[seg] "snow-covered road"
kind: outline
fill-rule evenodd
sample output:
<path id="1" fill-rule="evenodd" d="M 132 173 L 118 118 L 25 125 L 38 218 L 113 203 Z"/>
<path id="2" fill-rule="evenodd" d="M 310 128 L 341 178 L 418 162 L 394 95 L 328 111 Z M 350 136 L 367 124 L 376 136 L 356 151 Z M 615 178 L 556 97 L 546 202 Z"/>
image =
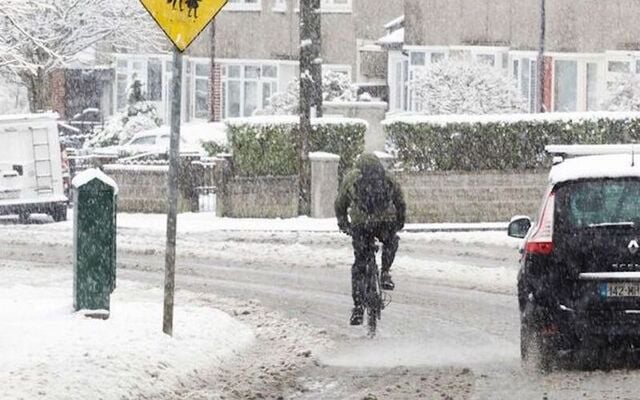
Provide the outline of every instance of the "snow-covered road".
<path id="1" fill-rule="evenodd" d="M 227 365 L 204 372 L 200 384 L 167 394 L 162 398 L 195 399 L 216 399 L 219 392 L 227 399 L 263 398 L 302 399 L 362 399 L 370 393 L 380 399 L 444 398 L 465 399 L 614 399 L 637 398 L 639 372 L 625 370 L 606 372 L 562 371 L 543 376 L 521 370 L 518 353 L 519 321 L 514 293 L 518 243 L 507 238 L 503 232 L 464 233 L 404 233 L 402 237 L 395 275 L 397 289 L 393 294 L 393 302 L 383 313 L 379 336 L 373 340 L 366 339 L 364 328 L 347 326 L 350 304 L 349 265 L 352 261 L 348 237 L 332 232 L 308 232 L 284 230 L 278 232 L 244 231 L 226 231 L 205 228 L 196 230 L 183 229 L 178 236 L 177 288 L 213 297 L 216 307 L 235 315 L 256 332 L 256 344 Z M 0 263 L 39 270 L 71 270 L 71 232 L 69 223 L 64 224 L 0 225 Z M 163 279 L 163 230 L 143 226 L 121 226 L 119 234 L 119 279 L 160 287 Z"/>

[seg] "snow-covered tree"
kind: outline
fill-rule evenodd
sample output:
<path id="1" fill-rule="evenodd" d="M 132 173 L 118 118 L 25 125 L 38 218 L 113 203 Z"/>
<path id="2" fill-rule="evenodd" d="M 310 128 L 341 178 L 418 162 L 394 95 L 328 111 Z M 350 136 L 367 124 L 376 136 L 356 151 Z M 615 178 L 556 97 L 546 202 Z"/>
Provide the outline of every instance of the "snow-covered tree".
<path id="1" fill-rule="evenodd" d="M 48 101 L 48 80 L 50 72 L 73 61 L 79 53 L 90 48 L 109 44 L 143 48 L 158 48 L 162 41 L 161 33 L 139 2 L 127 0 L 4 0 L 0 9 L 0 72 L 10 73 L 28 89 L 30 109 L 34 111 L 46 108 Z"/>
<path id="2" fill-rule="evenodd" d="M 323 101 L 355 101 L 357 98 L 357 87 L 351 83 L 350 79 L 346 74 L 331 71 L 323 73 Z M 292 115 L 298 113 L 299 103 L 299 83 L 298 79 L 293 79 L 287 86 L 285 91 L 276 93 L 269 98 L 267 106 L 261 112 L 267 115 Z"/>
<path id="3" fill-rule="evenodd" d="M 142 92 L 142 83 L 138 80 L 134 80 L 128 91 L 128 105 L 125 111 L 118 113 L 110 118 L 104 129 L 88 140 L 87 147 L 102 147 L 114 145 L 123 144 L 129 140 L 137 133 L 142 131 L 156 128 L 160 126 L 162 122 L 153 103 L 146 101 L 144 94 Z"/>
<path id="4" fill-rule="evenodd" d="M 603 103 L 603 109 L 609 111 L 640 111 L 640 78 L 632 74 L 618 77 L 613 83 L 609 91 L 608 96 Z"/>
<path id="5" fill-rule="evenodd" d="M 526 112 L 526 102 L 518 91 L 514 81 L 500 71 L 490 66 L 479 63 L 455 60 L 448 60 L 432 64 L 423 71 L 417 73 L 414 79 L 409 82 L 409 86 L 413 94 L 417 110 L 422 113 L 431 115 L 442 114 L 492 114 Z"/>

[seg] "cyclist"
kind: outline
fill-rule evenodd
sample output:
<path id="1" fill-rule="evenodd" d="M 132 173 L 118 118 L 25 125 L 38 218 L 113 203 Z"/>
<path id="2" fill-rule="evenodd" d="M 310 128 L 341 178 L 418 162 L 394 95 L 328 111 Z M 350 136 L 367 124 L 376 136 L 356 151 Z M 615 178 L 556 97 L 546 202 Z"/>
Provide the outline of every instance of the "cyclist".
<path id="1" fill-rule="evenodd" d="M 376 237 L 382 244 L 381 286 L 385 290 L 393 290 L 395 285 L 391 278 L 390 271 L 398 247 L 399 239 L 397 232 L 404 227 L 406 206 L 400 186 L 392 177 L 387 174 L 381 162 L 375 155 L 366 153 L 359 156 L 354 169 L 346 175 L 341 185 L 335 204 L 335 209 L 339 230 L 351 236 L 355 259 L 352 269 L 352 294 L 354 306 L 350 320 L 351 325 L 361 325 L 363 317 L 362 294 L 358 292 L 358 282 L 362 279 L 366 269 L 368 256 L 375 255 L 375 241 Z"/>

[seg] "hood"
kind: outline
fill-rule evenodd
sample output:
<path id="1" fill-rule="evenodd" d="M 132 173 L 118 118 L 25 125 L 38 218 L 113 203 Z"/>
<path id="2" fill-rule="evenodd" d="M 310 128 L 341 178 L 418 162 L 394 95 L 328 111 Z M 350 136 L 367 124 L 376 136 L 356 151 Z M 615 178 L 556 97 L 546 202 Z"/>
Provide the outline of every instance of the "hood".
<path id="1" fill-rule="evenodd" d="M 355 166 L 359 171 L 363 171 L 367 169 L 372 170 L 384 171 L 384 167 L 379 158 L 373 154 L 369 153 L 362 153 L 356 161 Z"/>

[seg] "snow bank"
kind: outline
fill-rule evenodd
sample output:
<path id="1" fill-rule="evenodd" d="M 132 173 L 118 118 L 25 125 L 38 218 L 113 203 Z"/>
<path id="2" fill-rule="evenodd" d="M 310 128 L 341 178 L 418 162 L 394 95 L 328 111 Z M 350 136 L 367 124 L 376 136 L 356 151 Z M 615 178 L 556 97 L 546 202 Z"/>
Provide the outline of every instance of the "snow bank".
<path id="1" fill-rule="evenodd" d="M 386 126 L 396 123 L 441 125 L 442 126 L 453 123 L 479 124 L 498 123 L 533 122 L 553 122 L 562 121 L 566 122 L 575 121 L 595 121 L 600 119 L 623 120 L 640 118 L 640 112 L 590 112 L 558 113 L 526 114 L 501 114 L 479 115 L 426 115 L 408 114 L 392 115 L 381 123 Z"/>
<path id="2" fill-rule="evenodd" d="M 94 320 L 71 312 L 71 274 L 60 280 L 60 271 L 43 273 L 37 270 L 24 271 L 0 266 L 4 280 L 0 285 L 14 282 L 0 290 L 0 318 L 3 322 L 0 332 L 0 377 L 2 398 L 94 399 L 115 400 L 126 398 L 154 398 L 153 394 L 174 389 L 181 380 L 218 365 L 254 339 L 250 329 L 214 308 L 200 306 L 187 294 L 178 291 L 173 338 L 162 334 L 162 292 L 158 289 L 149 289 L 130 283 L 121 281 L 112 298 L 111 318 L 107 320 Z M 31 286 L 34 281 L 46 286 Z"/>

